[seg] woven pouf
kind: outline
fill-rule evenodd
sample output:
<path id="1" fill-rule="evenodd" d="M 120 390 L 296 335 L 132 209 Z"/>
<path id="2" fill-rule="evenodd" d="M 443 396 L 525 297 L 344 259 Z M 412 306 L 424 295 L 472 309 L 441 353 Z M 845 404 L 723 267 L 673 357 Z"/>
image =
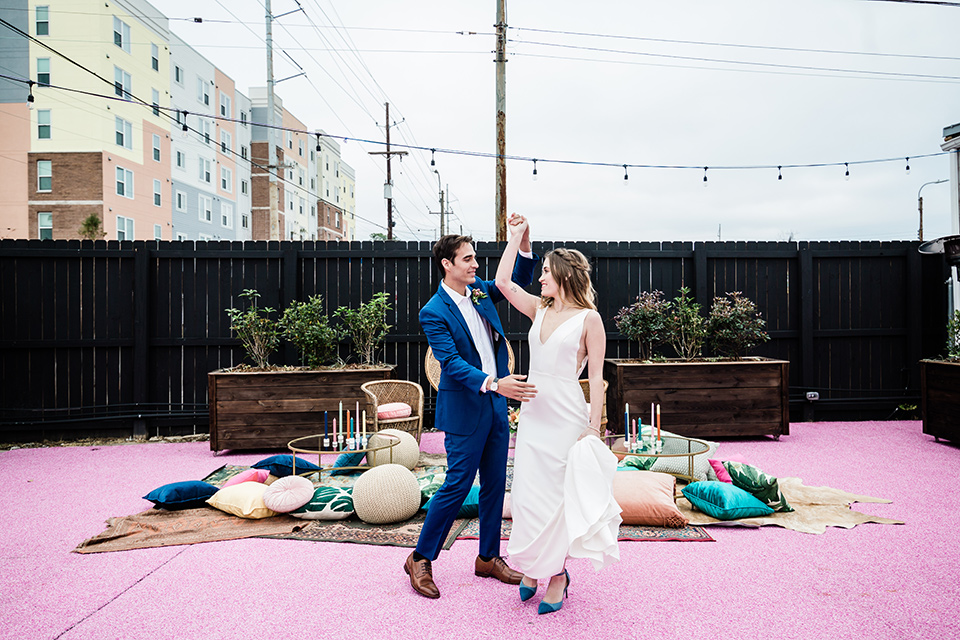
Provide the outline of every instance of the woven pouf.
<path id="1" fill-rule="evenodd" d="M 400 464 L 385 464 L 366 471 L 357 479 L 352 492 L 355 511 L 358 517 L 365 522 L 372 524 L 386 524 L 407 520 L 419 511 L 421 500 L 421 492 L 416 478 L 410 470 Z"/>
<path id="2" fill-rule="evenodd" d="M 378 435 L 385 434 L 399 437 L 401 441 L 392 448 L 392 460 L 391 456 L 391 449 L 385 449 L 367 454 L 367 461 L 370 466 L 375 467 L 391 463 L 402 465 L 408 469 L 413 469 L 418 464 L 420 449 L 415 437 L 409 433 L 398 429 L 383 429 L 371 437 L 368 443 L 368 447 L 382 446 L 390 443 L 390 439 Z"/>

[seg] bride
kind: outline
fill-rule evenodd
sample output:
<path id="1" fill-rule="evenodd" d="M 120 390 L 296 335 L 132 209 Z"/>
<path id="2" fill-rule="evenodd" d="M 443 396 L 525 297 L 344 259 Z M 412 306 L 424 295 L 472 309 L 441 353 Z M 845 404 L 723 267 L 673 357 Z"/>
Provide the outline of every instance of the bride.
<path id="1" fill-rule="evenodd" d="M 510 280 L 522 237 L 529 223 L 521 215 L 513 214 L 507 222 L 512 235 L 503 253 L 496 275 L 496 285 L 516 309 L 533 321 L 529 334 L 530 366 L 528 381 L 536 385 L 540 393 L 521 408 L 516 446 L 511 501 L 513 525 L 507 548 L 511 561 L 525 576 L 519 588 L 523 602 L 535 595 L 539 580 L 550 579 L 537 613 L 543 614 L 560 610 L 571 580 L 565 565 L 567 557 L 589 558 L 598 570 L 608 562 L 619 559 L 617 539 L 621 510 L 612 497 L 612 483 L 618 460 L 601 441 L 600 425 L 603 394 L 602 368 L 606 337 L 601 317 L 596 309 L 588 259 L 579 251 L 557 248 L 545 255 L 540 296 L 531 295 Z M 597 399 L 587 407 L 578 379 L 586 364 L 591 398 Z"/>

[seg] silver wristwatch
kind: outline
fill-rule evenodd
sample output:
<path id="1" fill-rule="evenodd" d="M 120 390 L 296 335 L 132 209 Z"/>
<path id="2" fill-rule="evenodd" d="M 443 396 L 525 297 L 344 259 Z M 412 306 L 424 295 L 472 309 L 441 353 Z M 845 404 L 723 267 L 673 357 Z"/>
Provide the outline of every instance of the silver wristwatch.
<path id="1" fill-rule="evenodd" d="M 495 377 L 491 382 L 489 387 L 489 391 L 493 392 L 497 392 L 499 387 L 498 383 L 499 379 Z"/>

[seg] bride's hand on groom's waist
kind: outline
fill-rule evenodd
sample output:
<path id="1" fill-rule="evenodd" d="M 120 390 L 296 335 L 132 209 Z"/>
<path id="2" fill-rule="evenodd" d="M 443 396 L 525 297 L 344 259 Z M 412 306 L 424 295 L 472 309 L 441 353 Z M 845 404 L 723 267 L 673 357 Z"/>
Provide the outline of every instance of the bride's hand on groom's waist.
<path id="1" fill-rule="evenodd" d="M 527 375 L 512 374 L 503 378 L 498 381 L 498 393 L 506 397 L 523 402 L 528 401 L 536 396 L 537 392 L 535 385 L 524 381 Z"/>

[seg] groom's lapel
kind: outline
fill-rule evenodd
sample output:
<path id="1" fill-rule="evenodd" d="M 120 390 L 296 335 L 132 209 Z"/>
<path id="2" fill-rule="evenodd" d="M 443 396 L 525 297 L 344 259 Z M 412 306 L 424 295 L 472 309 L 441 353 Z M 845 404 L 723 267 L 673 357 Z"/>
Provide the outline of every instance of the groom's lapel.
<path id="1" fill-rule="evenodd" d="M 472 345 L 475 351 L 479 354 L 479 351 L 477 347 L 474 343 L 472 335 L 468 328 L 461 312 L 457 306 L 443 288 L 441 285 L 438 289 L 438 294 L 441 300 L 446 304 L 448 313 L 454 317 Z"/>

